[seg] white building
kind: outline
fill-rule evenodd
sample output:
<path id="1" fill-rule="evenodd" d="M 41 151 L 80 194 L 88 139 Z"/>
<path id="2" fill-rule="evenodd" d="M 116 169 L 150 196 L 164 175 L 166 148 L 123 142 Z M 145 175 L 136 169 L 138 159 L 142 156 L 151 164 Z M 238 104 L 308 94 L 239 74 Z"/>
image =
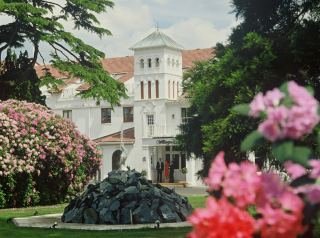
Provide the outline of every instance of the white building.
<path id="1" fill-rule="evenodd" d="M 182 95 L 182 78 L 183 70 L 190 68 L 195 61 L 206 60 L 213 57 L 213 52 L 211 48 L 206 49 L 186 50 L 165 34 L 157 30 L 130 48 L 134 51 L 134 56 L 105 59 L 102 66 L 116 79 L 124 83 L 129 97 L 121 100 L 121 105 L 111 109 L 109 102 L 101 102 L 98 106 L 95 101 L 82 99 L 75 95 L 80 91 L 88 88 L 78 79 L 65 79 L 66 84 L 57 92 L 51 93 L 44 90 L 47 96 L 47 105 L 57 113 L 72 120 L 80 131 L 96 141 L 103 151 L 103 160 L 100 174 L 103 179 L 111 170 L 120 168 L 121 164 L 140 171 L 145 170 L 149 179 L 156 180 L 156 161 L 168 159 L 173 162 L 175 168 L 174 175 L 175 181 L 185 181 L 190 185 L 196 185 L 201 182 L 197 180 L 196 172 L 201 169 L 202 164 L 201 160 L 193 158 L 187 159 L 185 153 L 178 150 L 174 138 L 179 132 L 179 125 L 187 119 L 188 102 Z M 52 71 L 54 76 L 65 78 L 62 74 Z M 182 168 L 187 168 L 187 174 L 182 173 Z"/>

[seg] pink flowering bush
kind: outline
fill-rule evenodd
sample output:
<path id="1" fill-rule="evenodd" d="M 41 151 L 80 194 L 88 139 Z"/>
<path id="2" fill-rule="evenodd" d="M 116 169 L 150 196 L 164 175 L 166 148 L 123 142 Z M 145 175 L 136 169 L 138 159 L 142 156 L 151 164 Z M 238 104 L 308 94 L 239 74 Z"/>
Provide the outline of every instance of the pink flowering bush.
<path id="1" fill-rule="evenodd" d="M 255 96 L 252 102 L 248 105 L 243 105 L 234 108 L 238 112 L 261 120 L 257 130 L 248 135 L 241 144 L 242 151 L 249 151 L 259 142 L 264 140 L 273 143 L 272 147 L 272 151 L 275 157 L 280 161 L 291 160 L 307 166 L 308 157 L 313 153 L 309 147 L 299 145 L 299 141 L 313 132 L 320 119 L 318 112 L 319 102 L 313 97 L 312 93 L 305 88 L 296 84 L 293 80 L 279 87 L 280 89 L 276 88 L 263 94 L 259 93 Z"/>
<path id="2" fill-rule="evenodd" d="M 64 201 L 67 195 L 80 191 L 83 187 L 96 172 L 100 165 L 100 155 L 95 146 L 89 139 L 79 133 L 71 122 L 56 115 L 45 107 L 40 105 L 13 100 L 0 101 L 0 196 L 3 194 L 2 199 L 0 198 L 0 206 L 5 207 L 13 207 L 30 205 L 55 203 Z"/>
<path id="3" fill-rule="evenodd" d="M 264 97 L 260 92 L 250 104 L 250 109 L 249 116 L 257 117 L 263 113 L 267 114 L 266 118 L 259 126 L 258 130 L 264 137 L 273 142 L 277 140 L 286 138 L 293 139 L 298 139 L 305 135 L 310 134 L 318 123 L 320 118 L 318 114 L 318 103 L 315 99 L 305 88 L 298 85 L 293 81 L 290 81 L 287 86 L 288 94 L 286 98 L 286 94 L 278 89 L 274 89 L 267 92 Z"/>
<path id="4" fill-rule="evenodd" d="M 251 151 L 256 144 L 266 141 L 272 144 L 272 152 L 276 159 L 283 163 L 284 168 L 290 177 L 289 182 L 285 182 L 274 172 L 260 172 L 256 165 L 246 161 L 239 164 L 233 163 L 226 165 L 224 159 L 224 152 L 220 152 L 213 161 L 205 182 L 211 195 L 208 199 L 206 209 L 196 209 L 189 219 L 195 229 L 188 236 L 193 238 L 212 237 L 249 237 L 276 238 L 319 237 L 314 228 L 319 215 L 320 203 L 320 160 L 310 159 L 313 150 L 305 145 L 301 145 L 300 141 L 307 135 L 312 134 L 320 119 L 318 112 L 319 108 L 319 102 L 313 97 L 311 92 L 292 81 L 279 88 L 274 89 L 264 94 L 260 93 L 256 95 L 250 105 L 240 105 L 233 109 L 238 112 L 261 120 L 258 130 L 251 133 L 244 140 L 241 146 L 243 151 Z"/>

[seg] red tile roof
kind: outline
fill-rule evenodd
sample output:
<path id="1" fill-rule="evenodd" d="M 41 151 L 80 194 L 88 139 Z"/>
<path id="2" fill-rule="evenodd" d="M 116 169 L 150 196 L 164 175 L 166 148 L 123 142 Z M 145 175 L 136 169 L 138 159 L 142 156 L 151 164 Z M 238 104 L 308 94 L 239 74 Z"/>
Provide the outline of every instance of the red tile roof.
<path id="1" fill-rule="evenodd" d="M 120 131 L 115 133 L 101 137 L 94 140 L 97 144 L 112 143 L 117 142 L 115 143 L 120 143 L 121 141 L 121 133 Z M 135 141 L 134 132 L 134 128 L 128 128 L 130 129 L 123 130 L 123 135 L 122 142 L 127 143 L 134 143 Z"/>
<path id="2" fill-rule="evenodd" d="M 47 69 L 55 78 L 61 79 L 64 78 L 68 78 L 68 74 L 60 71 L 59 70 L 55 68 L 50 65 L 45 65 L 47 66 L 37 64 L 35 67 L 36 72 L 39 78 L 40 77 L 46 76 L 45 75 Z"/>
<path id="3" fill-rule="evenodd" d="M 37 72 L 38 77 L 42 77 L 45 76 L 47 70 L 48 71 L 52 74 L 51 75 L 58 79 L 62 79 L 64 83 L 60 85 L 57 86 L 57 89 L 52 89 L 51 88 L 50 93 L 61 93 L 65 87 L 69 85 L 70 84 L 75 83 L 78 79 L 79 78 L 71 77 L 67 74 L 67 73 L 59 71 L 59 70 L 49 65 L 44 66 L 39 64 L 35 66 L 36 74 Z"/>
<path id="4" fill-rule="evenodd" d="M 104 68 L 105 69 L 111 74 L 120 73 L 124 73 L 133 72 L 134 68 L 134 60 L 133 56 L 127 56 L 123 57 L 107 58 L 101 61 Z"/>
<path id="5" fill-rule="evenodd" d="M 204 48 L 206 49 L 202 49 L 186 50 L 182 51 L 182 65 L 183 69 L 187 69 L 192 67 L 193 66 L 195 62 L 208 60 L 214 57 L 215 56 L 214 49 L 212 48 Z"/>
<path id="6" fill-rule="evenodd" d="M 103 59 L 102 64 L 105 70 L 109 72 L 112 75 L 118 80 L 123 83 L 132 78 L 134 73 L 134 60 L 133 56 L 126 56 L 124 57 L 119 57 Z M 213 58 L 215 55 L 213 48 L 207 48 L 203 49 L 183 50 L 182 53 L 182 67 L 184 70 L 193 67 L 194 63 L 200 61 L 204 61 Z M 68 78 L 68 75 L 59 71 L 51 66 L 47 66 L 52 75 L 57 78 Z M 36 67 L 36 71 L 39 76 L 44 76 L 43 66 L 39 65 Z M 85 83 L 76 89 L 79 91 L 89 90 L 89 85 Z M 71 81 L 67 80 L 65 85 L 58 88 L 61 90 L 70 83 L 75 82 L 73 80 Z"/>

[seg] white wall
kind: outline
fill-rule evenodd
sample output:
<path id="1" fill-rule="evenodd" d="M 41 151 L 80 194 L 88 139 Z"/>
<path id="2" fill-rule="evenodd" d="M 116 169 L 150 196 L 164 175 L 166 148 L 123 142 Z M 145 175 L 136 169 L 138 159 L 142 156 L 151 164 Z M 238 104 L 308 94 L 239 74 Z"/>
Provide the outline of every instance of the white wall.
<path id="1" fill-rule="evenodd" d="M 202 179 L 198 177 L 197 172 L 201 170 L 202 170 L 203 162 L 204 161 L 200 158 L 196 158 L 193 156 L 192 156 L 187 160 L 186 165 L 187 171 L 186 178 L 186 182 L 192 186 L 205 186 L 205 185 Z"/>
<path id="2" fill-rule="evenodd" d="M 75 96 L 77 91 L 73 90 L 79 86 L 78 84 L 69 85 L 65 90 L 69 92 L 73 92 L 73 96 L 70 94 L 53 94 L 52 96 L 48 97 L 46 102 L 48 107 L 52 108 L 55 113 L 62 116 L 63 114 L 63 110 L 72 110 L 72 120 L 75 124 L 81 133 L 86 134 L 89 138 L 94 139 L 110 134 L 126 129 L 134 127 L 134 122 L 123 122 L 123 107 L 132 106 L 133 108 L 133 92 L 132 94 L 133 78 L 126 85 L 129 89 L 131 96 L 127 99 L 122 99 L 119 107 L 114 107 L 111 113 L 111 123 L 101 123 L 101 108 L 112 108 L 108 102 L 102 102 L 98 106 L 94 100 L 82 99 L 78 96 Z"/>

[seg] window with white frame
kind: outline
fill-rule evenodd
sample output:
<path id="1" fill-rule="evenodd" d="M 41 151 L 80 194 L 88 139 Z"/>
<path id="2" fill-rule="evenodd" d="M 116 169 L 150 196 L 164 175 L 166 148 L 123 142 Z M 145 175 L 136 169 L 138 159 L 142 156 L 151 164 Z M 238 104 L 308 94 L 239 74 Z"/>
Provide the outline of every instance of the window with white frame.
<path id="1" fill-rule="evenodd" d="M 111 123 L 111 108 L 102 108 L 101 111 L 101 123 Z"/>
<path id="2" fill-rule="evenodd" d="M 148 115 L 147 116 L 147 125 L 154 125 L 154 115 L 152 114 Z"/>
<path id="3" fill-rule="evenodd" d="M 144 68 L 144 59 L 140 59 L 140 68 Z"/>
<path id="4" fill-rule="evenodd" d="M 133 122 L 134 118 L 133 107 L 123 107 L 123 122 Z"/>
<path id="5" fill-rule="evenodd" d="M 153 114 L 149 114 L 148 116 L 147 114 L 147 136 L 150 137 L 154 135 L 154 116 Z"/>
<path id="6" fill-rule="evenodd" d="M 188 108 L 181 108 L 181 116 L 182 124 L 186 124 L 188 122 L 189 116 Z"/>
<path id="7" fill-rule="evenodd" d="M 68 120 L 72 120 L 72 110 L 63 110 L 63 118 L 70 119 Z"/>
<path id="8" fill-rule="evenodd" d="M 148 67 L 151 68 L 152 66 L 152 59 L 150 58 L 148 58 Z"/>
<path id="9" fill-rule="evenodd" d="M 160 63 L 160 59 L 158 58 L 156 58 L 155 61 L 155 66 L 158 67 L 159 67 Z"/>

